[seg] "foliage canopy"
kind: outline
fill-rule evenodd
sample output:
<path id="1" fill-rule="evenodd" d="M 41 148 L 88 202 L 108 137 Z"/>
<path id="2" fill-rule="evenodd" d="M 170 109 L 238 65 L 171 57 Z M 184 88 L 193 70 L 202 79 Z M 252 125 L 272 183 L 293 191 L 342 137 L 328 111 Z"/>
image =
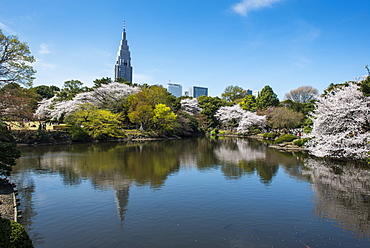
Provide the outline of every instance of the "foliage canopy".
<path id="1" fill-rule="evenodd" d="M 0 86 L 13 82 L 19 83 L 27 86 L 31 86 L 34 79 L 34 75 L 36 72 L 30 64 L 35 62 L 35 58 L 31 54 L 30 50 L 28 46 L 25 42 L 20 42 L 17 36 L 5 36 L 0 28 Z"/>
<path id="2" fill-rule="evenodd" d="M 6 176 L 10 175 L 11 170 L 13 170 L 10 168 L 16 164 L 16 159 L 20 157 L 20 152 L 16 149 L 16 145 L 15 141 L 13 137 L 7 128 L 6 124 L 0 120 L 0 175 L 6 175 Z"/>
<path id="3" fill-rule="evenodd" d="M 257 108 L 264 110 L 270 107 L 276 106 L 279 104 L 279 100 L 277 96 L 271 87 L 267 85 L 261 91 L 256 99 Z"/>
<path id="4" fill-rule="evenodd" d="M 247 91 L 242 88 L 243 87 L 236 86 L 230 85 L 232 86 L 227 86 L 224 91 L 221 95 L 222 99 L 228 102 L 235 102 L 240 101 L 248 94 Z"/>
<path id="5" fill-rule="evenodd" d="M 90 137 L 94 139 L 104 139 L 109 137 L 120 138 L 124 135 L 120 127 L 121 122 L 120 119 L 120 114 L 115 114 L 108 111 L 99 109 L 90 104 L 84 104 L 76 111 L 66 116 L 65 121 L 68 124 L 75 126 L 82 127 L 86 130 Z"/>

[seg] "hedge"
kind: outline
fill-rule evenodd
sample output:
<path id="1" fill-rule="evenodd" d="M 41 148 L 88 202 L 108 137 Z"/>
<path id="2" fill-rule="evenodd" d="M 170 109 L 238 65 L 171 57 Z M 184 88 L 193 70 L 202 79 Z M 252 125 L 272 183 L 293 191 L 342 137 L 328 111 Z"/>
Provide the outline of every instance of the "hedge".
<path id="1" fill-rule="evenodd" d="M 297 139 L 297 136 L 296 136 L 292 134 L 284 134 L 280 136 L 276 139 L 275 139 L 274 143 L 277 144 L 285 142 L 289 142 L 294 140 Z"/>

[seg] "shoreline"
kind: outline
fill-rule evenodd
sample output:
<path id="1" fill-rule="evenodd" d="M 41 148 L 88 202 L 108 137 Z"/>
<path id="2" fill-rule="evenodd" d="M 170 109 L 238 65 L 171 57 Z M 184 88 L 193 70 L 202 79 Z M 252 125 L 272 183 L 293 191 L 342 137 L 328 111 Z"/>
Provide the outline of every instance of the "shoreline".
<path id="1" fill-rule="evenodd" d="M 17 207 L 16 190 L 14 190 L 14 185 L 12 184 L 8 181 L 6 179 L 0 178 L 0 217 L 4 219 L 8 219 L 13 220 L 18 223 L 18 212 Z"/>

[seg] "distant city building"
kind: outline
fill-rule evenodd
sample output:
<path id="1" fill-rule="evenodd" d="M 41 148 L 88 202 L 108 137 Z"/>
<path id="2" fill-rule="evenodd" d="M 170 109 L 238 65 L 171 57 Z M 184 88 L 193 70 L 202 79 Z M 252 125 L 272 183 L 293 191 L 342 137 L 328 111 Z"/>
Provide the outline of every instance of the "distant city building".
<path id="1" fill-rule="evenodd" d="M 184 91 L 184 96 L 190 96 L 189 91 Z"/>
<path id="2" fill-rule="evenodd" d="M 252 95 L 253 93 L 254 92 L 250 89 L 248 89 L 246 90 L 248 95 Z"/>
<path id="3" fill-rule="evenodd" d="M 208 88 L 204 87 L 197 86 L 193 86 L 189 88 L 189 95 L 192 97 L 196 98 L 202 95 L 208 96 Z"/>
<path id="4" fill-rule="evenodd" d="M 182 86 L 179 84 L 177 84 L 169 82 L 167 85 L 167 89 L 169 93 L 170 93 L 176 97 L 181 97 L 182 95 Z"/>
<path id="5" fill-rule="evenodd" d="M 255 97 L 258 97 L 259 93 L 258 89 L 257 91 L 256 89 L 253 94 Z"/>
<path id="6" fill-rule="evenodd" d="M 115 81 L 119 78 L 123 79 L 129 82 L 132 82 L 132 75 L 133 69 L 131 65 L 131 60 L 129 48 L 126 38 L 125 24 L 124 27 L 122 34 L 122 40 L 121 40 L 117 55 L 115 67 Z"/>

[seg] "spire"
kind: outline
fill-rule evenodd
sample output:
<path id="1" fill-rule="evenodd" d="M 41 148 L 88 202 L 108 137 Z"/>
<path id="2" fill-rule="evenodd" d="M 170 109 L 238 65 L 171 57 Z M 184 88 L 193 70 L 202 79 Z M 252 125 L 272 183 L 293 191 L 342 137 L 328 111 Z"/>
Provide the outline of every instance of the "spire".
<path id="1" fill-rule="evenodd" d="M 115 68 L 115 81 L 119 78 L 124 79 L 129 82 L 132 82 L 132 73 L 131 58 L 128 43 L 126 37 L 126 22 L 124 21 L 122 36 L 122 39 L 119 46 L 117 56 Z"/>
<path id="2" fill-rule="evenodd" d="M 126 40 L 126 21 L 124 21 L 123 28 L 122 36 L 122 40 Z"/>

